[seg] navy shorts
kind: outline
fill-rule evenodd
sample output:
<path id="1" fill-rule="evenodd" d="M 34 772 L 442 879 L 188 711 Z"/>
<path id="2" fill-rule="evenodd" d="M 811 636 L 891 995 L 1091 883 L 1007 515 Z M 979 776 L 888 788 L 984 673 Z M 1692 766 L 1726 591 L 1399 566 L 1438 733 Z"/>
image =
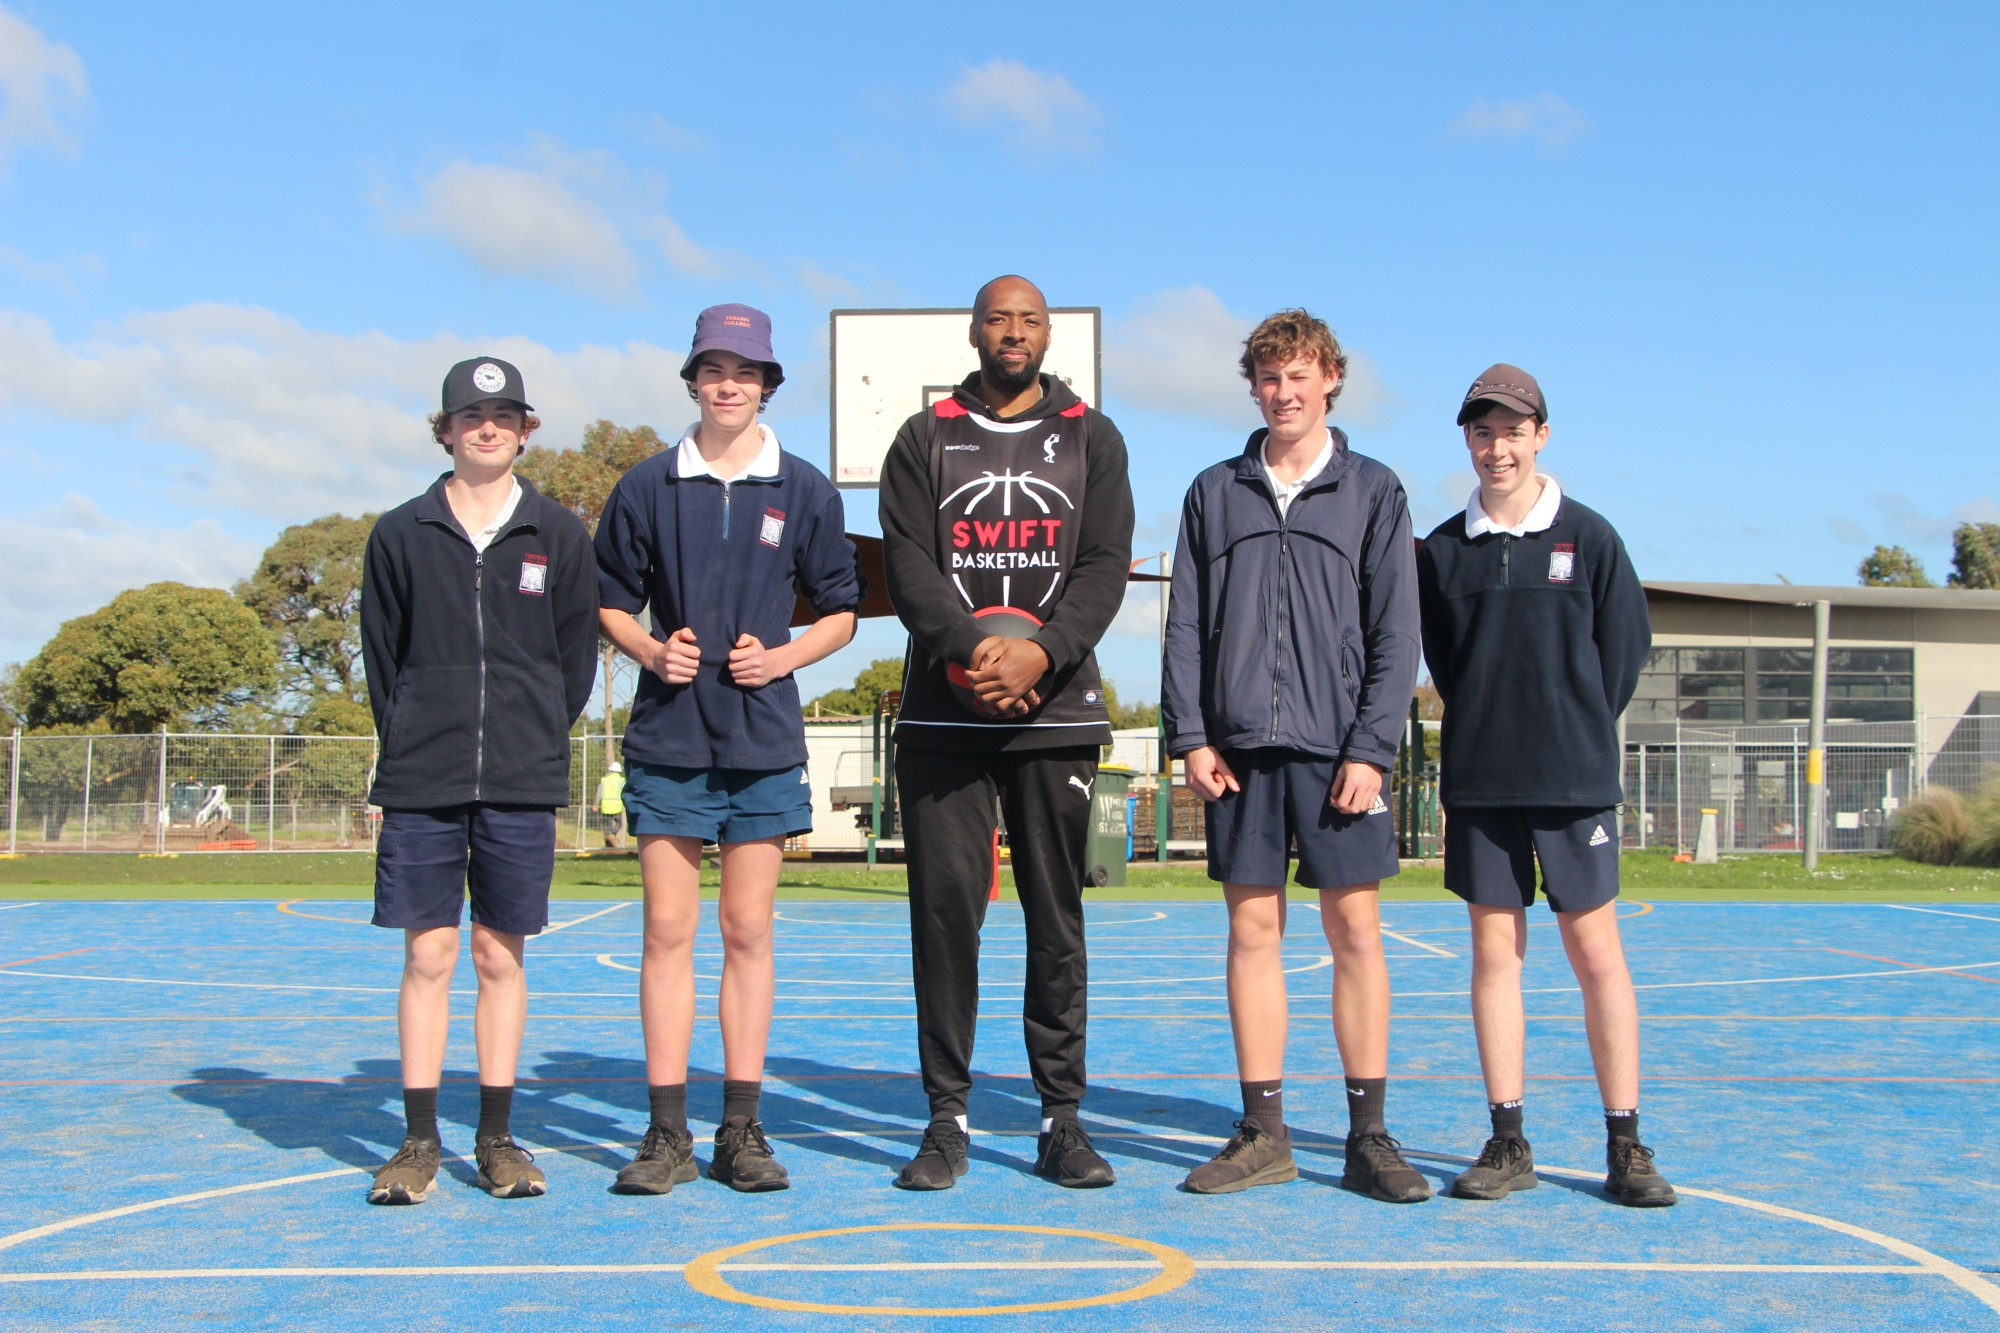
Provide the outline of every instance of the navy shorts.
<path id="1" fill-rule="evenodd" d="M 779 770 L 707 769 L 664 766 L 632 761 L 624 795 L 631 831 L 640 836 L 658 835 L 697 838 L 709 843 L 733 843 L 794 836 L 812 831 L 811 789 L 805 764 Z"/>
<path id="2" fill-rule="evenodd" d="M 1205 805 L 1209 877 L 1223 883 L 1284 887 L 1291 853 L 1297 852 L 1297 883 L 1308 888 L 1331 889 L 1375 882 L 1399 873 L 1394 821 L 1386 804 L 1387 786 L 1373 811 L 1351 816 L 1334 809 L 1329 801 L 1339 760 L 1280 748 L 1222 751 L 1242 790 Z"/>
<path id="3" fill-rule="evenodd" d="M 1534 902 L 1539 862 L 1542 891 L 1554 912 L 1578 912 L 1598 907 L 1617 898 L 1619 845 L 1615 808 L 1588 810 L 1566 807 L 1447 807 L 1445 814 L 1445 885 L 1450 891 L 1471 904 L 1501 908 L 1525 908 Z"/>
<path id="4" fill-rule="evenodd" d="M 426 810 L 384 809 L 378 840 L 373 924 L 387 928 L 417 929 L 457 926 L 469 891 L 472 921 L 504 934 L 534 935 L 546 928 L 556 840 L 556 816 L 553 808 L 472 803 Z"/>

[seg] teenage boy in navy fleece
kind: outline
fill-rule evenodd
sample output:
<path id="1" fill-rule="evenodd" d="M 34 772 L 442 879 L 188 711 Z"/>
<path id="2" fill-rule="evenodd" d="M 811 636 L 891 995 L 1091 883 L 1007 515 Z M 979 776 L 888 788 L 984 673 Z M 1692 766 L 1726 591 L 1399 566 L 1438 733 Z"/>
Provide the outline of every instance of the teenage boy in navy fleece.
<path id="1" fill-rule="evenodd" d="M 1393 819 L 1382 795 L 1412 697 L 1419 649 L 1413 551 L 1404 492 L 1392 470 L 1349 450 L 1344 432 L 1327 426 L 1327 415 L 1341 388 L 1347 361 L 1327 324 L 1300 309 L 1268 317 L 1246 340 L 1240 364 L 1265 422 L 1238 456 L 1200 473 L 1186 496 L 1173 575 L 1164 651 L 1162 706 L 1169 752 L 1184 757 L 1187 782 L 1205 801 L 1209 875 L 1222 883 L 1229 912 L 1228 991 L 1244 1113 L 1229 1144 L 1183 1182 L 1191 1193 L 1225 1193 L 1297 1178 L 1282 1108 L 1282 1073 L 1289 1014 L 1282 959 L 1288 857 L 1297 847 L 1297 883 L 1318 890 L 1322 926 L 1334 956 L 1332 1016 L 1350 1107 L 1342 1186 L 1387 1202 L 1428 1200 L 1430 1186 L 1403 1158 L 1384 1120 L 1390 991 L 1379 926 L 1378 881 L 1399 872 Z"/>
<path id="2" fill-rule="evenodd" d="M 1538 1183 L 1523 1127 L 1524 1029 L 1521 972 L 1537 869 L 1582 994 L 1588 1041 L 1603 1102 L 1607 1137 L 1607 1193 L 1630 1206 L 1671 1206 L 1677 1199 L 1638 1137 L 1639 1063 L 1636 1001 L 1616 922 L 1622 759 L 1616 723 L 1631 697 L 1652 640 L 1643 589 L 1613 527 L 1536 470 L 1549 433 L 1546 402 L 1535 379 L 1518 367 L 1496 363 L 1472 383 L 1457 417 L 1480 482 L 1465 508 L 1426 537 L 1419 558 L 1424 654 L 1444 706 L 1441 766 L 1446 886 L 1469 904 L 1473 953 L 1471 1006 L 1493 1132 L 1476 1163 L 1453 1182 L 1458 1198 L 1496 1199 Z"/>
<path id="3" fill-rule="evenodd" d="M 811 830 L 811 796 L 796 672 L 849 642 L 863 590 L 838 493 L 819 470 L 788 452 L 757 418 L 784 377 L 771 348 L 769 316 L 745 305 L 721 305 L 702 311 L 682 373 L 700 416 L 676 445 L 629 470 L 608 501 L 596 538 L 605 636 L 644 667 L 624 741 L 628 776 L 623 798 L 638 842 L 646 907 L 640 998 L 652 1118 L 639 1154 L 617 1174 L 615 1191 L 661 1195 L 696 1176 L 686 1115 L 686 1069 L 695 1009 L 693 948 L 699 913 L 699 870 L 704 842 L 721 845 L 720 925 L 724 948 L 719 1007 L 725 1054 L 723 1104 L 709 1175 L 742 1191 L 784 1190 L 789 1176 L 773 1156 L 757 1115 L 773 999 L 772 906 L 785 839 Z M 800 593 L 820 616 L 798 639 L 787 628 Z M 650 605 L 651 633 L 634 617 Z"/>
<path id="4" fill-rule="evenodd" d="M 589 537 L 576 516 L 513 475 L 514 462 L 536 425 L 517 368 L 494 357 L 459 362 L 447 375 L 432 436 L 452 457 L 454 468 L 423 495 L 381 516 L 367 545 L 362 606 L 363 661 L 381 751 L 369 801 L 383 809 L 377 856 L 374 925 L 403 929 L 406 949 L 397 1015 L 408 1137 L 370 1183 L 369 1200 L 381 1204 L 418 1204 L 434 1190 L 441 1149 L 436 1116 L 463 902 L 470 890 L 480 1104 L 475 1150 L 479 1184 L 499 1198 L 541 1195 L 546 1178 L 510 1135 L 508 1121 L 526 1013 L 523 940 L 546 927 L 558 808 L 569 802 L 569 728 L 591 696 L 596 666 L 597 580 Z"/>

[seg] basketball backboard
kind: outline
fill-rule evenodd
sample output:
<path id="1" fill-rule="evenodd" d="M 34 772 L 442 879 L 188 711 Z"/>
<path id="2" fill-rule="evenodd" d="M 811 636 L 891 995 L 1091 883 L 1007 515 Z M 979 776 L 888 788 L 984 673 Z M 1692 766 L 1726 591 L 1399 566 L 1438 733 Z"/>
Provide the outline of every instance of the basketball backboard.
<path id="1" fill-rule="evenodd" d="M 968 339 L 972 309 L 836 309 L 830 312 L 830 457 L 835 485 L 870 489 L 880 484 L 880 467 L 897 430 L 907 418 L 947 396 L 979 363 Z M 1051 342 L 1042 370 L 1062 380 L 1089 406 L 1100 407 L 1101 313 L 1097 307 L 1050 308 Z"/>

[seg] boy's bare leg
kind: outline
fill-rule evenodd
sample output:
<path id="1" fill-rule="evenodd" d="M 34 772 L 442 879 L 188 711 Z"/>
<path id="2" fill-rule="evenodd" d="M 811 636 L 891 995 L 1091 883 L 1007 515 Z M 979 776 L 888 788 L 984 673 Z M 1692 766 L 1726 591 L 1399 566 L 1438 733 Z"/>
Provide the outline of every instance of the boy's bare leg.
<path id="1" fill-rule="evenodd" d="M 695 1010 L 695 991 L 692 955 L 699 914 L 700 839 L 643 834 L 639 839 L 645 918 L 640 984 L 640 1009 L 649 1085 L 684 1085 Z"/>
<path id="2" fill-rule="evenodd" d="M 1603 1106 L 1620 1110 L 1639 1106 L 1639 1042 L 1636 997 L 1622 948 L 1614 900 L 1586 911 L 1557 914 L 1563 944 L 1582 991 L 1587 1034 Z"/>
<path id="3" fill-rule="evenodd" d="M 1332 1023 L 1345 1074 L 1352 1079 L 1385 1078 L 1391 998 L 1380 932 L 1378 883 L 1320 891 L 1322 926 L 1333 955 L 1335 973 L 1332 989 Z"/>
<path id="4" fill-rule="evenodd" d="M 479 979 L 475 1013 L 475 1036 L 480 1084 L 489 1087 L 511 1086 L 515 1082 L 527 1011 L 527 997 L 523 959 L 524 936 L 495 931 L 477 922 L 472 925 L 471 956 Z"/>
<path id="5" fill-rule="evenodd" d="M 405 930 L 405 962 L 399 990 L 398 1029 L 403 1084 L 406 1088 L 437 1088 L 440 1082 L 448 1038 L 450 986 L 459 951 L 459 928 L 451 926 Z"/>
<path id="6" fill-rule="evenodd" d="M 1525 910 L 1469 904 L 1473 957 L 1471 1008 L 1487 1101 L 1492 1104 L 1520 1101 L 1524 1087 L 1524 1015 L 1521 980 L 1527 936 Z"/>
<path id="7" fill-rule="evenodd" d="M 1240 1080 L 1247 1083 L 1281 1080 L 1289 1019 L 1286 984 L 1282 964 L 1282 944 L 1286 913 L 1284 889 L 1265 886 L 1226 884 L 1224 890 L 1230 921 L 1226 971 L 1228 1001 Z"/>
<path id="8" fill-rule="evenodd" d="M 783 838 L 723 844 L 721 854 L 720 928 L 725 948 L 718 1007 L 725 1051 L 725 1079 L 761 1081 L 773 1007 L 774 987 L 773 938 L 773 903 L 782 861 Z"/>

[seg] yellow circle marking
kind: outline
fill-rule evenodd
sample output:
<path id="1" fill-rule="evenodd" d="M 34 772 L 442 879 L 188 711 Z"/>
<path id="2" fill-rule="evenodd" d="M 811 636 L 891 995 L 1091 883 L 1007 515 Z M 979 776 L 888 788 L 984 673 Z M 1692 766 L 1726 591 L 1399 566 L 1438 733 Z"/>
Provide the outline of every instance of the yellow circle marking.
<path id="1" fill-rule="evenodd" d="M 295 904 L 310 900 L 302 899 L 281 901 L 275 906 L 279 912 L 301 918 L 338 922 L 344 924 L 371 924 L 367 921 L 353 918 L 330 916 L 296 910 Z"/>
<path id="2" fill-rule="evenodd" d="M 807 1231 L 749 1242 L 708 1252 L 688 1262 L 683 1272 L 687 1282 L 699 1292 L 718 1299 L 767 1309 L 810 1313 L 934 1317 L 1002 1315 L 1053 1312 L 1125 1303 L 1160 1295 L 1186 1284 L 1195 1275 L 1195 1261 L 1181 1250 L 1147 1240 L 1094 1231 L 1028 1225 L 933 1223 L 907 1223 Z M 1163 1271 L 1138 1286 L 1093 1296 L 1056 1301 L 948 1308 L 829 1304 L 755 1295 L 733 1287 L 722 1276 L 719 1268 L 739 1256 L 782 1245 L 829 1237 L 912 1231 L 973 1231 L 1075 1237 L 1138 1250 L 1158 1260 Z"/>

